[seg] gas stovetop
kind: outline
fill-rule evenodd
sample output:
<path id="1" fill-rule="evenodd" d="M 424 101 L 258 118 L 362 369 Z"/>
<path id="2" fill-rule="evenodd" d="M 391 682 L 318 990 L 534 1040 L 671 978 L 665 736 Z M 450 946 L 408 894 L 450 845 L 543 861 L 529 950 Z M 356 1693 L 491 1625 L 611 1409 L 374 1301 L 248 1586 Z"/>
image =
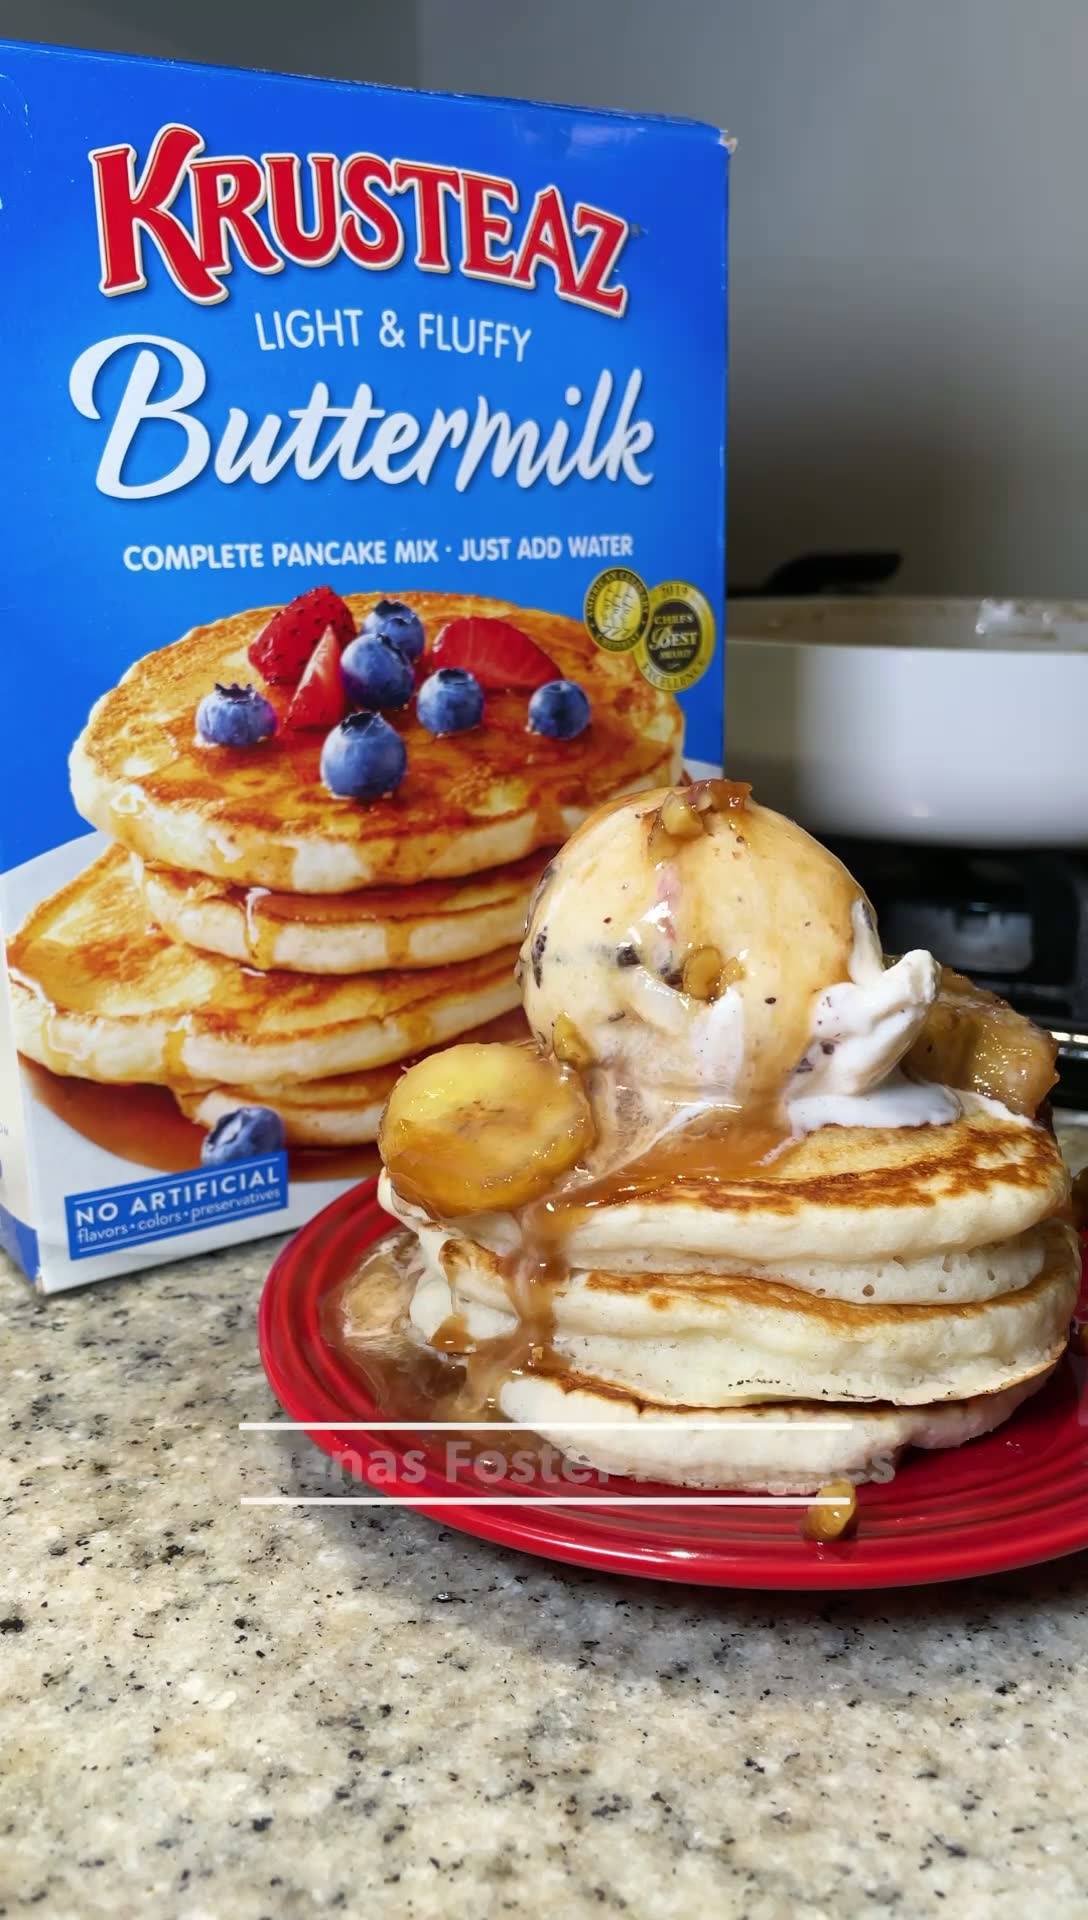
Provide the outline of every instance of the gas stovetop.
<path id="1" fill-rule="evenodd" d="M 1059 1043 L 1060 1080 L 1053 1099 L 1066 1107 L 1088 1108 L 1088 855 L 1056 851 L 982 852 L 841 839 L 829 843 L 866 890 L 876 909 L 885 950 L 898 953 L 917 946 L 931 950 L 942 962 L 973 978 L 1052 1031 Z"/>

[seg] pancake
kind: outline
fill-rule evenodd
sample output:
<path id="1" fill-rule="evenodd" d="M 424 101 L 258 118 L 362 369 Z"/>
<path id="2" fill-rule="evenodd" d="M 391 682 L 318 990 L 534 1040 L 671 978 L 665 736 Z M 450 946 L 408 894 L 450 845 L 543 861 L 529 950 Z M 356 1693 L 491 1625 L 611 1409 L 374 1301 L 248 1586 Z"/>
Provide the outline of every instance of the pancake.
<path id="1" fill-rule="evenodd" d="M 282 1118 L 288 1146 L 333 1147 L 367 1144 L 376 1140 L 384 1105 L 400 1070 L 399 1062 L 358 1073 L 296 1083 L 173 1089 L 178 1106 L 187 1118 L 210 1130 L 227 1114 L 242 1106 L 256 1104 L 272 1108 Z"/>
<path id="2" fill-rule="evenodd" d="M 419 613 L 430 642 L 450 619 L 476 614 L 502 617 L 514 623 L 554 659 L 558 675 L 580 681 L 592 702 L 592 723 L 576 740 L 557 741 L 526 732 L 527 693 L 488 693 L 484 725 L 463 734 L 435 738 L 419 725 L 412 710 L 390 717 L 406 739 L 409 769 L 395 796 L 363 804 L 329 795 L 319 777 L 320 731 L 281 732 L 262 746 L 240 751 L 199 745 L 193 729 L 197 704 L 216 682 L 259 681 L 245 651 L 276 609 L 249 609 L 197 628 L 175 643 L 137 660 L 117 686 L 100 698 L 70 756 L 74 804 L 87 820 L 158 865 L 292 893 L 342 893 L 356 888 L 470 874 L 510 863 L 561 840 L 605 797 L 668 782 L 679 770 L 683 717 L 673 696 L 651 687 L 629 659 L 596 648 L 579 622 L 551 613 L 461 594 L 398 594 Z M 359 622 L 381 595 L 346 596 Z M 281 714 L 292 690 L 264 688 Z"/>
<path id="3" fill-rule="evenodd" d="M 552 1353 L 546 1372 L 513 1372 L 485 1358 L 486 1381 L 507 1421 L 545 1437 L 570 1459 L 609 1473 L 695 1487 L 809 1493 L 836 1478 L 888 1480 L 904 1447 L 954 1447 L 997 1427 L 1050 1376 L 1048 1367 L 997 1393 L 904 1408 L 884 1403 L 851 1406 L 801 1400 L 722 1410 L 662 1405 L 603 1386 L 560 1364 Z M 466 1418 L 464 1376 L 420 1373 L 420 1359 L 427 1351 L 405 1319 L 426 1258 L 417 1238 L 401 1232 L 372 1247 L 343 1295 L 340 1325 L 345 1352 L 363 1372 L 386 1414 L 407 1413 L 426 1378 L 439 1416 Z M 502 1429 L 490 1428 L 501 1450 Z"/>
<path id="4" fill-rule="evenodd" d="M 340 974 L 392 967 L 435 967 L 477 957 L 521 940 L 530 898 L 547 856 L 533 853 L 520 862 L 482 875 L 458 880 L 416 882 L 408 886 L 364 889 L 341 895 L 296 895 L 242 887 L 145 864 L 133 855 L 135 878 L 150 917 L 173 938 L 261 969 Z"/>
<path id="5" fill-rule="evenodd" d="M 751 1260 L 772 1271 L 782 1262 L 855 1263 L 862 1248 L 867 1260 L 904 1259 L 999 1244 L 1026 1231 L 1068 1203 L 1068 1175 L 1052 1133 L 977 1095 L 963 1093 L 960 1116 L 944 1125 L 890 1128 L 825 1126 L 737 1175 L 715 1164 L 715 1154 L 681 1134 L 613 1181 L 582 1189 L 565 1204 L 565 1245 L 571 1264 L 674 1272 Z"/>
<path id="6" fill-rule="evenodd" d="M 574 1271 L 551 1292 L 548 1347 L 561 1367 L 659 1405 L 712 1408 L 791 1399 L 919 1405 L 963 1399 L 1012 1387 L 1054 1362 L 1064 1347 L 1079 1285 L 1079 1255 L 1072 1231 L 1056 1222 L 1047 1231 L 1045 1265 L 1027 1285 L 989 1300 L 957 1305 L 883 1306 L 824 1299 L 763 1279 Z M 410 1307 L 412 1323 L 427 1341 L 451 1318 L 462 1322 L 469 1337 L 480 1342 L 517 1331 L 499 1256 L 463 1238 L 425 1229 L 420 1236 L 425 1266 Z"/>
<path id="7" fill-rule="evenodd" d="M 811 1294 L 863 1305 L 933 1305 L 977 1302 L 1019 1289 L 1037 1276 L 1044 1266 L 1053 1226 L 1050 1222 L 1037 1225 L 1012 1239 L 996 1245 L 931 1253 L 912 1260 L 894 1258 L 852 1262 L 839 1260 L 781 1261 L 773 1266 L 726 1256 L 701 1266 L 690 1261 L 669 1271 L 682 1278 L 693 1297 L 702 1288 L 711 1290 L 719 1277 L 775 1282 Z M 448 1237 L 467 1237 L 502 1255 L 517 1251 L 516 1229 L 509 1216 L 481 1216 L 470 1228 L 450 1223 L 440 1225 L 419 1208 L 401 1200 L 383 1171 L 381 1196 L 387 1211 L 433 1245 Z M 638 1260 L 610 1262 L 612 1271 L 621 1277 L 631 1297 L 658 1282 L 660 1266 L 644 1248 Z"/>
<path id="8" fill-rule="evenodd" d="M 209 1129 L 226 1114 L 243 1105 L 258 1104 L 273 1108 L 284 1122 L 288 1146 L 337 1147 L 368 1143 L 376 1139 L 384 1104 L 398 1076 L 411 1061 L 401 1061 L 357 1073 L 316 1080 L 267 1083 L 261 1086 L 222 1086 L 173 1089 L 179 1107 L 186 1117 Z M 485 1041 L 524 1038 L 526 1030 L 523 1013 L 517 1008 L 460 1037 L 469 1041 Z"/>
<path id="9" fill-rule="evenodd" d="M 515 949 L 445 967 L 337 976 L 262 972 L 177 944 L 148 923 L 127 855 L 117 846 L 32 912 L 8 947 L 15 1035 L 20 1051 L 56 1072 L 101 1081 L 254 1085 L 369 1070 L 442 1042 L 517 1005 L 519 997 L 513 977 Z"/>
<path id="10" fill-rule="evenodd" d="M 668 1410 L 584 1383 L 573 1373 L 554 1378 L 528 1374 L 508 1380 L 500 1390 L 499 1403 L 504 1416 L 550 1440 L 570 1459 L 609 1473 L 695 1488 L 762 1491 L 780 1494 L 814 1493 L 835 1479 L 888 1481 L 902 1452 L 910 1446 L 926 1449 L 954 1448 L 995 1429 L 1050 1378 L 1050 1366 L 1006 1389 L 968 1399 L 906 1408 L 878 1405 L 862 1408 L 802 1402 L 736 1410 L 724 1415 L 703 1409 Z M 572 1433 L 552 1423 L 585 1421 L 585 1428 Z M 625 1424 L 622 1432 L 597 1431 L 604 1421 Z M 692 1431 L 690 1423 L 697 1420 L 704 1431 Z"/>

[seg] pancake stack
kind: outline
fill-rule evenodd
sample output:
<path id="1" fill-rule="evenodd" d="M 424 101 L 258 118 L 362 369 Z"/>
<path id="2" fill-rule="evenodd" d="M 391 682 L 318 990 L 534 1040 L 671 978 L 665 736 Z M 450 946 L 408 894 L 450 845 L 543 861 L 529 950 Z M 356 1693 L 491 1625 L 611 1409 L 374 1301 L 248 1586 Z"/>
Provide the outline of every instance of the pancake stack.
<path id="1" fill-rule="evenodd" d="M 396 1255 L 409 1276 L 412 1337 L 462 1366 L 461 1401 L 536 1430 L 574 1458 L 608 1472 L 698 1487 L 812 1493 L 836 1478 L 887 1478 L 904 1446 L 951 1447 L 998 1426 L 1046 1380 L 1064 1347 L 1079 1277 L 1065 1169 L 1051 1132 L 1033 1116 L 1053 1077 L 1053 1046 L 1005 1007 L 912 955 L 884 971 L 870 911 L 846 871 L 798 830 L 747 801 L 711 796 L 697 833 L 660 793 L 611 811 L 604 869 L 600 825 L 591 821 L 560 855 L 534 907 L 524 951 L 524 998 L 535 1049 L 455 1046 L 399 1081 L 382 1128 L 383 1202 L 407 1232 Z M 475 1150 L 470 1165 L 443 1151 L 442 1131 L 452 1123 Z M 762 898 L 802 915 L 760 924 Z M 787 1033 L 790 1071 L 778 1081 L 777 1021 Z M 362 1292 L 347 1302 L 353 1324 L 366 1322 Z M 823 990 L 811 972 L 822 946 Z M 704 959 L 713 932 L 717 972 Z"/>
<path id="2" fill-rule="evenodd" d="M 531 1343 L 543 1348 L 534 1365 L 517 1339 L 517 1263 L 497 1218 L 448 1223 L 401 1199 L 387 1177 L 383 1200 L 419 1240 L 424 1265 L 410 1305 L 412 1323 L 425 1340 L 460 1325 L 466 1346 L 502 1340 L 508 1352 L 493 1390 L 501 1413 L 553 1439 L 568 1453 L 607 1471 L 696 1486 L 806 1492 L 843 1473 L 862 1480 L 879 1474 L 905 1446 L 952 1446 L 1000 1424 L 1044 1380 L 1063 1349 L 1078 1285 L 1072 1232 L 1055 1217 L 1065 1202 L 1067 1176 L 1048 1132 L 994 1115 L 989 1105 L 965 1093 L 961 1118 L 941 1129 L 823 1129 L 741 1182 L 677 1175 L 675 1158 L 661 1162 L 660 1182 L 635 1196 L 572 1193 L 565 1209 L 564 1276 L 543 1304 L 541 1281 Z M 549 1421 L 587 1421 L 585 1433 L 552 1432 Z M 594 1433 L 600 1422 L 625 1423 L 624 1432 Z"/>
<path id="3" fill-rule="evenodd" d="M 384 1102 L 402 1062 L 469 1030 L 504 1031 L 519 1000 L 513 966 L 530 896 L 553 846 L 599 799 L 676 773 L 680 748 L 680 709 L 621 660 L 597 650 L 574 620 L 462 596 L 404 594 L 423 624 L 428 649 L 450 620 L 484 616 L 515 622 L 591 699 L 592 723 L 574 740 L 527 735 L 525 693 L 490 690 L 481 726 L 441 738 L 425 731 L 412 706 L 389 716 L 407 747 L 407 774 L 394 794 L 366 802 L 337 797 L 321 781 L 322 730 L 287 724 L 292 686 L 260 685 L 278 715 L 274 736 L 251 747 L 208 747 L 194 731 L 197 706 L 216 684 L 260 682 L 248 652 L 276 610 L 259 608 L 198 628 L 170 647 L 143 657 L 97 704 L 71 754 L 75 805 L 114 844 L 33 911 L 8 946 L 16 1033 L 21 1053 L 57 1074 L 115 1085 L 142 1083 L 167 1088 L 186 1117 L 209 1129 L 240 1106 L 274 1109 L 290 1146 L 339 1148 L 373 1141 Z M 345 600 L 357 628 L 379 599 L 368 594 Z"/>

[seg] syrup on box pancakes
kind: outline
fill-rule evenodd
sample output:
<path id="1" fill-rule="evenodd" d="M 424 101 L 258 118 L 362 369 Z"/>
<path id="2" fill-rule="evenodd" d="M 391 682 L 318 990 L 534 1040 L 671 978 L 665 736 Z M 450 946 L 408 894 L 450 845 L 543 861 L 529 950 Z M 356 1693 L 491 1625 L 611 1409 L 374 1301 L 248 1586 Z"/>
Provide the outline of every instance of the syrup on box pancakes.
<path id="1" fill-rule="evenodd" d="M 427 647 L 420 670 L 441 662 L 429 657 L 451 622 L 479 618 L 503 621 L 544 652 L 557 677 L 581 686 L 589 702 L 590 722 L 575 738 L 550 738 L 527 729 L 528 686 L 485 688 L 483 722 L 464 732 L 435 735 L 419 722 L 415 702 L 385 717 L 403 738 L 408 766 L 395 792 L 362 805 L 329 793 L 321 778 L 323 729 L 285 725 L 297 681 L 263 680 L 249 653 L 277 610 L 260 608 L 214 622 L 137 661 L 117 687 L 100 698 L 71 756 L 72 795 L 84 817 L 148 860 L 175 869 L 292 893 L 343 893 L 361 887 L 466 875 L 509 864 L 564 837 L 602 799 L 677 775 L 683 721 L 675 698 L 650 686 L 626 656 L 597 650 L 578 621 L 473 596 L 408 593 L 401 597 L 421 622 Z M 280 721 L 272 737 L 250 747 L 209 750 L 194 734 L 194 715 L 212 688 L 256 681 Z M 376 595 L 352 595 L 345 600 L 356 627 L 376 607 Z"/>
<path id="2" fill-rule="evenodd" d="M 1053 1079 L 1053 1044 L 1000 1004 L 963 991 L 922 951 L 885 963 L 870 908 L 846 869 L 791 823 L 753 804 L 745 787 L 714 780 L 609 805 L 562 848 L 534 900 L 522 954 L 522 993 L 533 1045 L 454 1046 L 425 1060 L 396 1082 L 382 1123 L 383 1201 L 407 1230 L 383 1256 L 404 1275 L 402 1339 L 446 1360 L 459 1417 L 475 1405 L 549 1433 L 549 1421 L 574 1416 L 589 1423 L 571 1451 L 592 1464 L 691 1484 L 816 1487 L 839 1465 L 864 1478 L 905 1445 L 954 1445 L 996 1424 L 1047 1377 L 1063 1347 L 1078 1285 L 1077 1248 L 1065 1223 L 1069 1183 L 1051 1132 L 1033 1118 Z M 770 1416 L 815 1406 L 840 1425 L 782 1434 Z M 367 1314 L 364 1275 L 346 1299 L 346 1338 L 358 1345 Z M 594 1438 L 593 1423 L 629 1418 L 632 1433 Z M 706 1413 L 715 1432 L 695 1442 L 682 1427 Z"/>
<path id="3" fill-rule="evenodd" d="M 288 1146 L 335 1149 L 368 1144 L 376 1139 L 384 1106 L 401 1072 L 415 1061 L 399 1061 L 365 1071 L 312 1080 L 263 1082 L 260 1086 L 221 1085 L 174 1089 L 176 1102 L 186 1117 L 210 1129 L 241 1107 L 260 1105 L 276 1111 L 282 1121 Z M 467 1043 L 525 1039 L 525 1019 L 519 1007 L 462 1036 Z"/>
<path id="4" fill-rule="evenodd" d="M 404 887 L 373 887 L 335 895 L 284 894 L 257 887 L 233 887 L 200 875 L 195 877 L 133 859 L 135 877 L 150 917 L 173 938 L 254 967 L 337 974 L 395 967 L 430 967 L 473 958 L 520 941 L 532 892 L 548 859 L 545 853 L 533 853 L 515 864 L 458 880 L 418 881 Z"/>
<path id="5" fill-rule="evenodd" d="M 259 971 L 173 941 L 149 924 L 124 849 L 115 847 L 31 914 L 9 946 L 14 1022 L 19 1050 L 57 1073 L 110 1082 L 261 1084 L 266 1081 L 303 1080 L 370 1069 L 404 1057 L 495 1017 L 517 1003 L 513 948 L 447 967 L 329 976 Z"/>
<path id="6" fill-rule="evenodd" d="M 186 1116 L 207 1129 L 222 1127 L 237 1108 L 271 1108 L 290 1144 L 334 1148 L 373 1140 L 394 1063 L 503 1013 L 517 1002 L 511 966 L 531 896 L 556 838 L 595 793 L 642 782 L 679 753 L 680 709 L 633 670 L 599 654 L 575 622 L 498 603 L 435 595 L 347 600 L 319 585 L 282 607 L 224 619 L 141 661 L 97 706 L 71 758 L 76 800 L 122 843 L 30 916 L 11 947 L 18 1042 L 26 1056 L 69 1078 L 170 1086 Z M 278 876 L 312 894 L 265 885 Z"/>

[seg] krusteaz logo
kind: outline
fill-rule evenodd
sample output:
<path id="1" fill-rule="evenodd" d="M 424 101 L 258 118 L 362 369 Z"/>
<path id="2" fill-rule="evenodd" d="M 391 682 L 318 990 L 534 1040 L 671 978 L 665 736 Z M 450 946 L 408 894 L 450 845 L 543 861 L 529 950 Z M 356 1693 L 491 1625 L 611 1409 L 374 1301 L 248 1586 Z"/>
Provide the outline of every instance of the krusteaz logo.
<path id="1" fill-rule="evenodd" d="M 174 1173 L 158 1173 L 141 1181 L 65 1196 L 69 1254 L 73 1262 L 123 1247 L 162 1240 L 216 1225 L 229 1218 L 261 1216 L 287 1207 L 288 1201 L 287 1155 L 281 1151 L 213 1169 L 200 1168 Z"/>

